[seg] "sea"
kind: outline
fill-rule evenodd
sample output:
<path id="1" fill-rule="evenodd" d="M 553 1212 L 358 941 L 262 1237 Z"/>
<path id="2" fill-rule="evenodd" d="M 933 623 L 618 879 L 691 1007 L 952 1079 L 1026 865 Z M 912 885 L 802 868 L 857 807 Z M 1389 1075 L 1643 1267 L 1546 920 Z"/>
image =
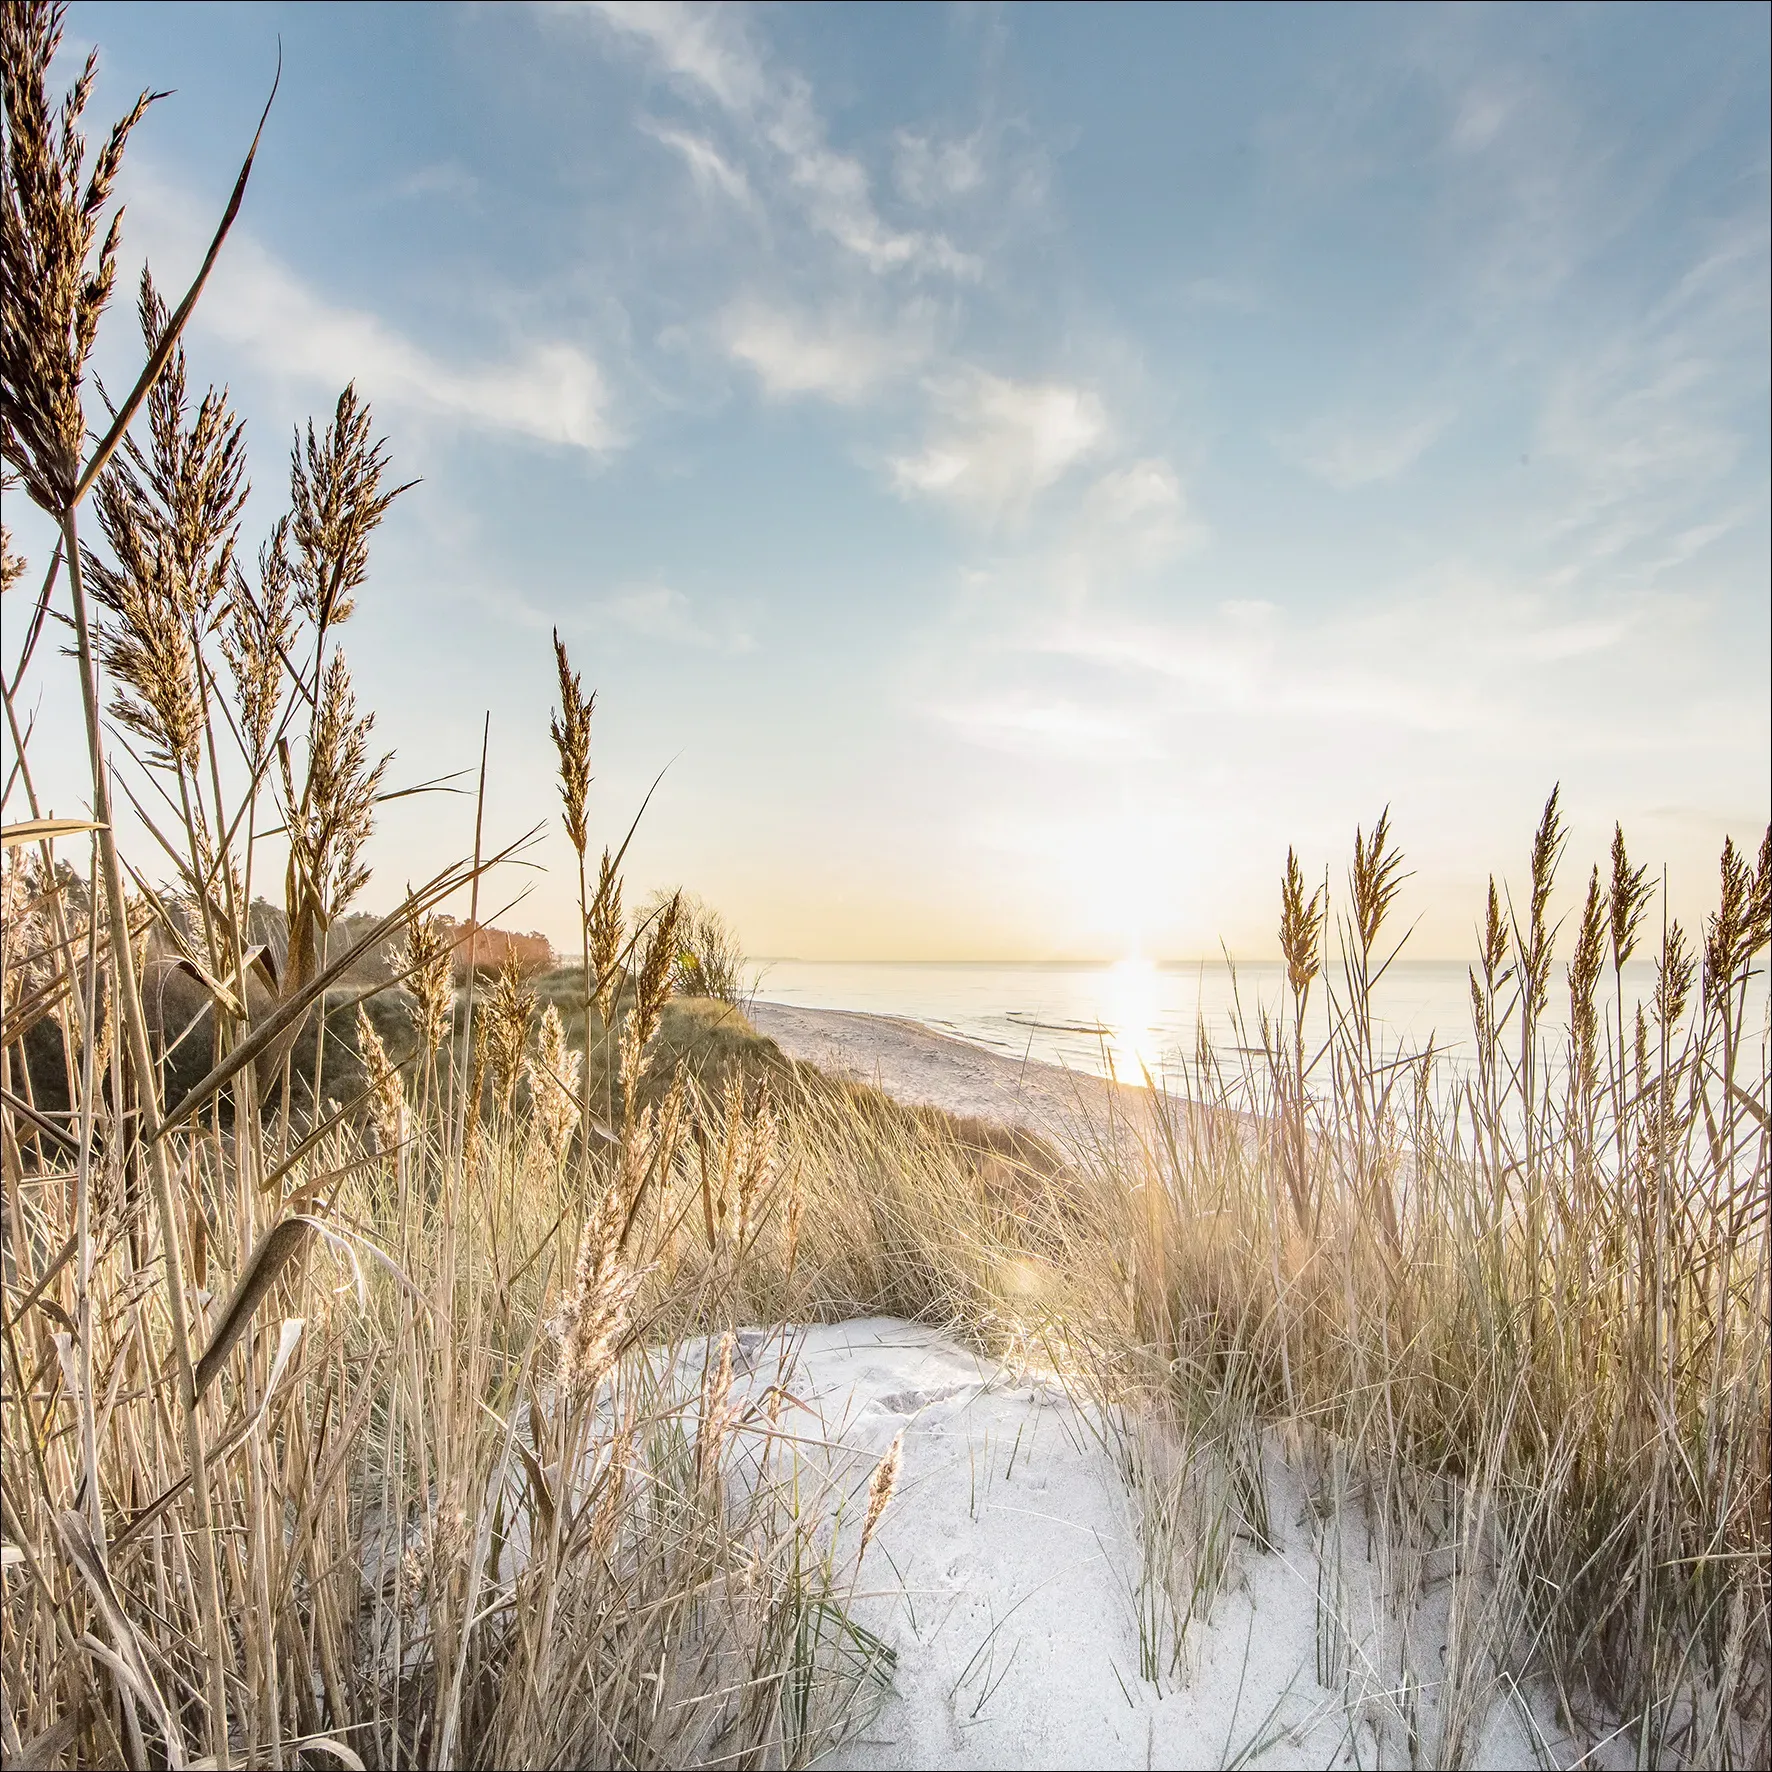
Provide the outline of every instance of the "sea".
<path id="1" fill-rule="evenodd" d="M 904 1018 L 1018 1060 L 1040 1061 L 1140 1085 L 1146 1077 L 1182 1088 L 1202 1029 L 1222 1058 L 1261 1046 L 1261 1012 L 1290 1011 L 1291 992 L 1281 963 L 1161 962 L 1132 958 L 1109 964 L 835 962 L 780 959 L 754 962 L 757 999 L 807 1007 L 858 1011 Z M 1464 1073 L 1472 1059 L 1469 969 L 1461 962 L 1396 960 L 1381 977 L 1373 993 L 1375 1037 L 1387 1057 L 1421 1052 L 1431 1038 L 1447 1078 Z M 1317 979 L 1306 1014 L 1307 1055 L 1323 1042 L 1347 997 L 1345 985 Z M 1633 962 L 1623 976 L 1628 1016 L 1653 988 L 1653 968 Z M 1545 1016 L 1552 1029 L 1567 1025 L 1567 989 L 1559 966 Z M 1604 994 L 1610 1019 L 1616 1015 L 1608 972 Z"/>

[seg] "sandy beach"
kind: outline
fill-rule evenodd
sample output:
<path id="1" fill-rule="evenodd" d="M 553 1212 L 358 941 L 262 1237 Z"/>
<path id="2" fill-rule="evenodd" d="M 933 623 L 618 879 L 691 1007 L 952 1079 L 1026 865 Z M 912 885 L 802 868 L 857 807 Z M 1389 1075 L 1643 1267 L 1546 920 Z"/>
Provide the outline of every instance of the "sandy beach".
<path id="1" fill-rule="evenodd" d="M 1031 1059 L 1020 1061 L 938 1032 L 907 1018 L 759 1001 L 749 1006 L 750 1019 L 760 1032 L 775 1040 L 789 1057 L 813 1064 L 832 1075 L 872 1084 L 906 1105 L 937 1107 L 955 1115 L 989 1120 L 1039 1134 L 1062 1148 L 1077 1151 L 1115 1133 L 1137 1137 L 1148 1126 L 1153 1093 L 1140 1085 L 1116 1082 Z"/>

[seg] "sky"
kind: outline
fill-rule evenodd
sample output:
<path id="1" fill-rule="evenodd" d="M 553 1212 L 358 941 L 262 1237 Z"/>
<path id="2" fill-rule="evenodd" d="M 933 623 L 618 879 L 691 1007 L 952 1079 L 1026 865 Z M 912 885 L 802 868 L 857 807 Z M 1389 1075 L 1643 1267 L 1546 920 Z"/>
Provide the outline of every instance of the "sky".
<path id="1" fill-rule="evenodd" d="M 682 883 L 725 912 L 752 954 L 852 960 L 1271 956 L 1286 849 L 1339 890 L 1355 830 L 1390 806 L 1420 957 L 1464 956 L 1491 871 L 1519 884 L 1541 803 L 1561 783 L 1572 895 L 1622 820 L 1635 858 L 1668 867 L 1673 911 L 1701 915 L 1725 834 L 1756 849 L 1772 796 L 1768 485 L 1768 18 L 1757 6 L 394 6 L 86 4 L 72 7 L 63 64 L 100 45 L 94 134 L 144 86 L 171 90 L 133 137 L 124 179 L 124 293 L 144 252 L 164 287 L 193 274 L 282 57 L 281 82 L 243 210 L 189 333 L 192 378 L 226 384 L 249 429 L 248 552 L 285 507 L 290 433 L 354 378 L 404 480 L 342 644 L 400 784 L 475 766 L 489 715 L 488 837 L 550 823 L 509 920 L 572 947 L 574 875 L 553 789 L 551 630 L 595 689 L 593 841 L 617 841 L 663 770 L 630 854 L 630 892 Z M 472 801 L 427 795 L 383 809 L 371 907 L 472 847 Z M 64 682 L 41 676 L 33 759 L 57 811 L 81 800 L 78 722 Z M 132 381 L 140 347 L 125 298 L 98 347 L 107 385 Z M 7 516 L 39 563 L 49 550 L 15 497 Z"/>

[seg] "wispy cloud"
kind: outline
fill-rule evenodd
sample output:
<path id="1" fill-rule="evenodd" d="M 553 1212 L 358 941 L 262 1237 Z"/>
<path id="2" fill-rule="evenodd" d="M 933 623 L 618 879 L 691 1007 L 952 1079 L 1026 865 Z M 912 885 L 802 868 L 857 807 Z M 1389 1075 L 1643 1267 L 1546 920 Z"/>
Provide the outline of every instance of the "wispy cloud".
<path id="1" fill-rule="evenodd" d="M 1607 559 L 1640 539 L 1662 553 L 1677 533 L 1687 539 L 1668 556 L 1676 559 L 1732 527 L 1760 506 L 1743 500 L 1734 470 L 1763 433 L 1767 354 L 1768 247 L 1772 239 L 1764 214 L 1755 212 L 1718 228 L 1661 300 L 1639 314 L 1613 320 L 1552 368 L 1538 420 L 1533 455 L 1568 472 L 1576 484 L 1557 525 L 1566 535 L 1582 540 L 1590 557 Z"/>
<path id="2" fill-rule="evenodd" d="M 706 93 L 730 111 L 749 110 L 763 98 L 767 83 L 760 54 L 752 40 L 742 13 L 732 7 L 683 4 L 668 0 L 599 0 L 591 6 L 566 5 L 564 11 L 593 10 L 617 29 L 645 41 L 673 79 L 695 92 Z"/>
<path id="3" fill-rule="evenodd" d="M 973 369 L 933 387 L 931 433 L 918 451 L 891 460 L 893 482 L 901 492 L 947 501 L 990 519 L 1023 510 L 1033 495 L 1049 487 L 1104 443 L 1109 429 L 1100 397 L 1087 388 L 1060 382 L 1019 382 Z"/>
<path id="4" fill-rule="evenodd" d="M 756 209 L 757 199 L 744 170 L 727 159 L 705 136 L 649 119 L 642 126 L 648 134 L 679 155 L 700 190 L 720 195 L 747 209 Z"/>
<path id="5" fill-rule="evenodd" d="M 894 227 L 882 217 L 874 200 L 870 175 L 860 159 L 831 148 L 809 84 L 799 73 L 769 64 L 742 14 L 732 7 L 602 1 L 588 9 L 621 35 L 644 46 L 691 101 L 716 105 L 748 152 L 771 166 L 777 200 L 795 206 L 812 227 L 873 273 L 934 271 L 961 277 L 977 276 L 980 263 L 938 231 Z M 711 174 L 710 145 L 701 141 L 689 163 L 699 179 Z"/>
<path id="6" fill-rule="evenodd" d="M 717 624 L 703 617 L 685 594 L 671 586 L 658 584 L 628 587 L 592 602 L 592 613 L 644 638 L 692 648 L 741 652 L 753 650 L 756 642 L 741 628 L 731 623 Z"/>
<path id="7" fill-rule="evenodd" d="M 902 307 L 890 322 L 864 315 L 859 309 L 830 305 L 812 311 L 748 298 L 729 306 L 717 326 L 726 353 L 755 373 L 769 395 L 780 398 L 816 395 L 842 403 L 854 403 L 925 359 L 931 351 L 932 317 L 917 303 Z"/>
<path id="8" fill-rule="evenodd" d="M 199 328 L 237 348 L 262 372 L 334 391 L 353 379 L 369 399 L 469 427 L 515 434 L 539 442 L 602 454 L 621 444 L 606 380 L 598 364 L 576 344 L 555 340 L 524 341 L 502 360 L 466 362 L 432 353 L 370 311 L 329 301 L 241 227 L 234 228 L 194 322 Z M 137 177 L 131 207 L 157 265 L 192 263 L 200 249 L 196 206 L 181 193 Z"/>
<path id="9" fill-rule="evenodd" d="M 904 199 L 920 207 L 938 207 L 977 191 L 986 183 L 986 169 L 980 131 L 959 139 L 942 139 L 927 131 L 900 130 L 895 140 L 894 183 Z"/>
<path id="10" fill-rule="evenodd" d="M 1093 707 L 1071 698 L 1041 699 L 1014 694 L 969 704 L 956 704 L 931 709 L 932 715 L 977 745 L 1015 755 L 1082 761 L 1121 762 L 1157 758 L 1163 753 L 1145 724 L 1113 709 Z"/>
<path id="11" fill-rule="evenodd" d="M 1162 565 L 1207 539 L 1207 527 L 1190 509 L 1181 479 L 1173 464 L 1163 457 L 1143 457 L 1104 472 L 1091 486 L 1081 506 L 1069 545 L 1085 564 L 1124 566 L 1147 570 Z"/>
<path id="12" fill-rule="evenodd" d="M 735 6 L 631 5 L 614 1 L 555 10 L 598 22 L 606 40 L 658 70 L 686 108 L 676 119 L 648 113 L 638 125 L 679 158 L 700 190 L 747 210 L 755 218 L 754 264 L 699 333 L 777 399 L 818 398 L 853 408 L 888 407 L 894 426 L 920 408 L 920 441 L 890 449 L 859 435 L 856 450 L 900 495 L 942 502 L 990 522 L 1021 514 L 1089 457 L 1113 466 L 1108 412 L 1101 392 L 1069 375 L 1029 368 L 979 365 L 959 343 L 994 299 L 979 241 L 998 238 L 980 204 L 989 191 L 1005 214 L 1029 198 L 1004 190 L 988 124 L 952 131 L 929 125 L 896 129 L 878 167 L 833 141 L 810 79 L 781 59 L 752 12 Z M 1153 552 L 1173 549 L 1174 499 L 1153 480 L 1137 490 L 1135 468 L 1122 463 L 1133 479 L 1101 496 L 1144 499 L 1135 521 Z M 1163 517 L 1150 500 L 1160 493 L 1172 507 Z M 975 238 L 957 238 L 949 225 L 970 227 Z"/>
<path id="13" fill-rule="evenodd" d="M 1681 677 L 1700 662 L 1705 648 L 1703 613 L 1685 599 L 1645 594 L 1614 600 L 1603 614 L 1582 608 L 1580 599 L 1470 571 L 1446 568 L 1436 583 L 1307 615 L 1258 599 L 1230 599 L 1185 616 L 1163 618 L 1100 610 L 1030 625 L 1022 645 L 1033 657 L 1116 673 L 1098 692 L 1121 701 L 1147 683 L 1175 716 L 1254 716 L 1270 731 L 1315 726 L 1338 743 L 1352 730 L 1397 742 L 1412 734 L 1490 749 L 1563 756 L 1607 746 L 1622 754 L 1657 745 L 1696 717 Z M 1710 713 L 1726 724 L 1741 711 L 1718 700 Z"/>
<path id="14" fill-rule="evenodd" d="M 1399 415 L 1337 415 L 1324 417 L 1282 439 L 1282 449 L 1310 473 L 1340 492 L 1399 478 L 1415 465 L 1447 429 L 1456 414 L 1449 405 L 1422 412 Z"/>

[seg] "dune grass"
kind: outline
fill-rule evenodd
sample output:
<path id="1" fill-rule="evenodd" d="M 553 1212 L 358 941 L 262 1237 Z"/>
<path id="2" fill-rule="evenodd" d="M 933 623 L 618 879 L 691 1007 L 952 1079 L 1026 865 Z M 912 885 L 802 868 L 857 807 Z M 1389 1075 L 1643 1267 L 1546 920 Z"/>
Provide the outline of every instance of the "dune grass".
<path id="1" fill-rule="evenodd" d="M 536 981 L 512 968 L 455 992 L 434 912 L 506 858 L 476 819 L 470 854 L 339 945 L 387 771 L 339 644 L 395 487 L 368 408 L 350 388 L 291 458 L 290 507 L 247 570 L 238 561 L 245 439 L 220 392 L 192 397 L 179 332 L 202 283 L 172 310 L 143 282 L 143 378 L 93 445 L 83 384 L 115 249 L 101 227 L 136 106 L 85 171 L 75 135 L 86 87 L 61 111 L 48 90 L 58 8 L 4 8 L 4 458 L 62 537 L 35 597 L 9 565 L 4 966 L 3 1743 L 9 1764 L 809 1764 L 877 1695 L 890 1652 L 851 1621 L 822 1512 L 768 1418 L 728 1414 L 732 1329 L 884 1311 L 947 1326 L 996 1354 L 1052 1366 L 1112 1419 L 1145 1524 L 1147 1676 L 1167 1678 L 1210 1613 L 1228 1534 L 1262 1542 L 1268 1445 L 1307 1467 L 1327 1521 L 1363 1517 L 1392 1546 L 1398 1606 L 1441 1589 L 1458 1620 L 1447 1668 L 1378 1670 L 1437 1684 L 1432 1764 L 1463 1763 L 1484 1696 L 1508 1678 L 1549 1680 L 1575 1723 L 1627 1730 L 1640 1763 L 1765 1764 L 1768 1744 L 1768 1060 L 1760 1012 L 1772 858 L 1724 854 L 1721 904 L 1697 943 L 1666 928 L 1650 1002 L 1626 1003 L 1622 976 L 1650 904 L 1622 843 L 1588 889 L 1560 979 L 1550 903 L 1563 840 L 1553 796 L 1530 852 L 1518 908 L 1495 887 L 1472 980 L 1476 1066 L 1449 1080 L 1435 1054 L 1385 1050 L 1371 1012 L 1402 871 L 1385 822 L 1359 840 L 1339 916 L 1287 865 L 1280 900 L 1293 1001 L 1222 1057 L 1201 1041 L 1182 1091 L 1071 1150 L 895 1102 L 786 1062 L 729 1001 L 671 994 L 736 955 L 694 935 L 678 896 L 622 913 L 623 840 L 591 855 L 590 701 L 559 646 L 561 788 L 584 931 L 577 965 Z M 66 586 L 93 776 L 91 821 L 44 819 L 19 698 L 50 662 L 42 616 Z M 144 991 L 147 944 L 176 952 L 207 1029 L 201 1066 L 165 1062 L 178 1031 Z M 137 805 L 154 851 L 125 859 L 111 832 L 113 777 Z M 286 950 L 256 941 L 249 906 L 281 874 Z M 1302 1033 L 1311 993 L 1331 992 L 1330 1041 L 1312 1052 Z M 1351 1679 L 1331 1594 L 1320 1674 Z M 347 982 L 392 944 L 399 990 Z M 725 1348 L 686 1383 L 672 1347 Z M 1548 1031 L 1550 990 L 1569 992 L 1568 1037 Z"/>

